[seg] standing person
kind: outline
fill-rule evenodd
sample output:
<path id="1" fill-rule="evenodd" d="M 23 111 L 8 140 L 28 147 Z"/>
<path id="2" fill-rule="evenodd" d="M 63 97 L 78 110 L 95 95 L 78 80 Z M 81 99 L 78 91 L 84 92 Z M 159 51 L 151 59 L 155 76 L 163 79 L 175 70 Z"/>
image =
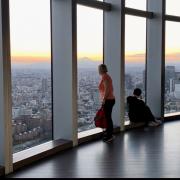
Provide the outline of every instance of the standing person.
<path id="1" fill-rule="evenodd" d="M 107 120 L 107 128 L 104 135 L 103 140 L 106 142 L 112 141 L 114 137 L 113 136 L 113 127 L 112 114 L 112 110 L 115 103 L 115 97 L 113 93 L 113 84 L 112 80 L 110 76 L 107 72 L 108 72 L 107 67 L 105 64 L 100 64 L 98 68 L 101 79 L 99 85 L 99 89 L 100 97 L 102 104 L 103 107 L 105 112 L 105 116 Z"/>

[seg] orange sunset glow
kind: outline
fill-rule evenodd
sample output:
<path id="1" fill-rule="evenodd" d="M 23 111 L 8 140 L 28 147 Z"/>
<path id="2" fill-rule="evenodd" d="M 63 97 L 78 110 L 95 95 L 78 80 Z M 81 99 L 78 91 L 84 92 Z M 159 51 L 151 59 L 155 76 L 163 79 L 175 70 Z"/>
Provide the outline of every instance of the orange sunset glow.
<path id="1" fill-rule="evenodd" d="M 180 61 L 180 50 L 179 52 L 173 53 L 167 53 L 166 56 L 166 60 L 169 61 Z"/>
<path id="2" fill-rule="evenodd" d="M 135 53 L 134 51 L 134 54 L 130 53 L 131 54 L 126 54 L 126 57 L 125 58 L 127 63 L 143 63 L 146 57 L 145 58 L 145 54 Z M 166 61 L 172 62 L 173 61 L 180 61 L 180 51 L 178 52 L 167 52 L 166 55 Z"/>
<path id="3" fill-rule="evenodd" d="M 23 54 L 13 55 L 12 55 L 11 59 L 13 63 L 33 63 L 46 62 L 50 62 L 51 60 L 51 55 L 47 53 L 45 54 L 25 54 L 21 53 Z M 145 59 L 145 54 L 141 54 L 137 52 L 136 54 L 134 51 L 134 54 L 130 53 L 128 55 L 127 53 L 125 58 L 127 63 L 143 63 Z M 94 61 L 101 61 L 102 59 L 103 58 L 101 54 L 83 54 L 83 53 L 78 55 L 78 59 L 82 59 L 82 58 L 86 57 Z M 166 60 L 169 61 L 180 61 L 180 50 L 179 52 L 171 53 L 166 54 Z"/>
<path id="4" fill-rule="evenodd" d="M 12 63 L 34 63 L 47 62 L 51 62 L 51 58 L 50 54 L 49 56 L 33 55 L 34 54 L 26 56 L 21 55 L 17 56 L 13 56 L 11 57 Z"/>
<path id="5" fill-rule="evenodd" d="M 142 52 L 126 52 L 125 57 L 126 64 L 127 63 L 143 63 L 145 59 L 145 54 Z"/>

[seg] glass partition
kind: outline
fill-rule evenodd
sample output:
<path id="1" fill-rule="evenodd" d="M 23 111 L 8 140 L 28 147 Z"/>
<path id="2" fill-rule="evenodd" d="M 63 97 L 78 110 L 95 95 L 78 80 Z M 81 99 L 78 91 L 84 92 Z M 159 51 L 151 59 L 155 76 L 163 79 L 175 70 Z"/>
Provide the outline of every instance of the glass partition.
<path id="1" fill-rule="evenodd" d="M 180 16 L 180 10 L 179 12 L 180 6 L 180 1 L 178 0 L 166 0 L 166 14 L 170 15 L 179 16 Z"/>
<path id="2" fill-rule="evenodd" d="M 146 5 L 147 1 L 145 0 L 125 0 L 125 6 L 129 8 L 139 9 L 140 10 L 146 10 Z"/>
<path id="3" fill-rule="evenodd" d="M 180 52 L 180 38 L 179 34 L 180 30 L 180 23 L 166 21 L 166 47 L 165 66 L 165 102 L 164 113 L 166 114 L 171 113 L 175 113 L 180 112 Z"/>
<path id="4" fill-rule="evenodd" d="M 77 35 L 78 57 L 78 132 L 80 132 L 91 129 L 95 128 L 94 121 L 94 117 L 97 110 L 99 109 L 100 105 L 98 88 L 99 78 L 98 69 L 98 65 L 103 63 L 103 11 L 96 9 L 79 5 L 77 7 Z"/>
<path id="5" fill-rule="evenodd" d="M 50 10 L 50 0 L 10 0 L 10 25 L 11 47 L 12 80 L 12 104 L 13 146 L 14 153 L 24 150 L 48 141 L 52 140 L 52 92 L 51 69 L 51 53 Z"/>
<path id="6" fill-rule="evenodd" d="M 144 101 L 145 101 L 146 71 L 146 18 L 137 17 L 135 16 L 126 15 L 125 18 L 125 99 L 129 96 L 133 95 L 133 90 L 136 88 L 140 88 L 142 91 L 142 96 Z M 128 112 L 127 105 L 126 103 L 125 116 L 126 121 L 129 120 L 128 117 Z"/>

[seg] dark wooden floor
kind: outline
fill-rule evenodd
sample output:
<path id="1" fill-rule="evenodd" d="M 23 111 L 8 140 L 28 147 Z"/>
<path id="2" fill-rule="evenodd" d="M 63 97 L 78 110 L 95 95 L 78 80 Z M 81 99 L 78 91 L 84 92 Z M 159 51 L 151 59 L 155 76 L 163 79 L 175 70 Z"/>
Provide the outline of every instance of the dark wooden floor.
<path id="1" fill-rule="evenodd" d="M 97 141 L 82 145 L 77 148 L 71 149 L 60 153 L 60 154 L 39 162 L 28 167 L 26 167 L 9 176 L 15 178 L 59 178 L 94 178 L 107 177 L 144 178 L 169 178 L 176 177 L 180 178 L 180 121 L 166 123 L 162 126 L 155 128 L 148 128 L 136 129 L 117 135 L 113 143 L 108 144 L 101 141 Z"/>

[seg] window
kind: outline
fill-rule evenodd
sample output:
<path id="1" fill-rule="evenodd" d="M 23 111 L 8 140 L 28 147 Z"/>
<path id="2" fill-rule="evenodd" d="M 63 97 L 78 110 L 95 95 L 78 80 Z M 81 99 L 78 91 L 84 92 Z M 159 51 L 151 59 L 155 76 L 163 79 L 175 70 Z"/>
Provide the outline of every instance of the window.
<path id="1" fill-rule="evenodd" d="M 133 94 L 133 90 L 136 88 L 140 88 L 141 89 L 143 93 L 142 94 L 143 100 L 145 100 L 145 86 L 146 80 L 145 76 L 146 72 L 146 19 L 144 18 L 127 15 L 125 17 L 125 96 L 126 98 L 131 95 Z M 126 103 L 125 115 L 125 119 L 128 120 L 128 116 L 127 105 Z"/>
<path id="2" fill-rule="evenodd" d="M 79 5 L 77 5 L 77 35 L 78 57 L 78 132 L 80 132 L 91 129 L 95 128 L 94 121 L 94 117 L 97 110 L 100 106 L 99 96 L 98 89 L 99 78 L 98 69 L 98 65 L 103 63 L 103 11 L 96 9 Z"/>
<path id="3" fill-rule="evenodd" d="M 11 53 L 12 75 L 12 105 L 13 143 L 14 153 L 24 150 L 48 141 L 52 139 L 52 95 L 51 72 L 51 43 L 50 20 L 50 0 L 10 0 L 10 17 Z"/>
<path id="4" fill-rule="evenodd" d="M 164 110 L 165 114 L 172 113 L 180 112 L 180 57 L 180 38 L 179 34 L 180 30 L 180 23 L 166 21 L 166 48 L 165 67 L 165 106 Z"/>
<path id="5" fill-rule="evenodd" d="M 180 16 L 180 10 L 179 12 L 180 6 L 180 1 L 178 0 L 166 0 L 166 14 L 170 15 L 179 16 Z"/>
<path id="6" fill-rule="evenodd" d="M 125 6 L 129 8 L 132 8 L 142 10 L 146 10 L 146 0 L 125 0 Z"/>

